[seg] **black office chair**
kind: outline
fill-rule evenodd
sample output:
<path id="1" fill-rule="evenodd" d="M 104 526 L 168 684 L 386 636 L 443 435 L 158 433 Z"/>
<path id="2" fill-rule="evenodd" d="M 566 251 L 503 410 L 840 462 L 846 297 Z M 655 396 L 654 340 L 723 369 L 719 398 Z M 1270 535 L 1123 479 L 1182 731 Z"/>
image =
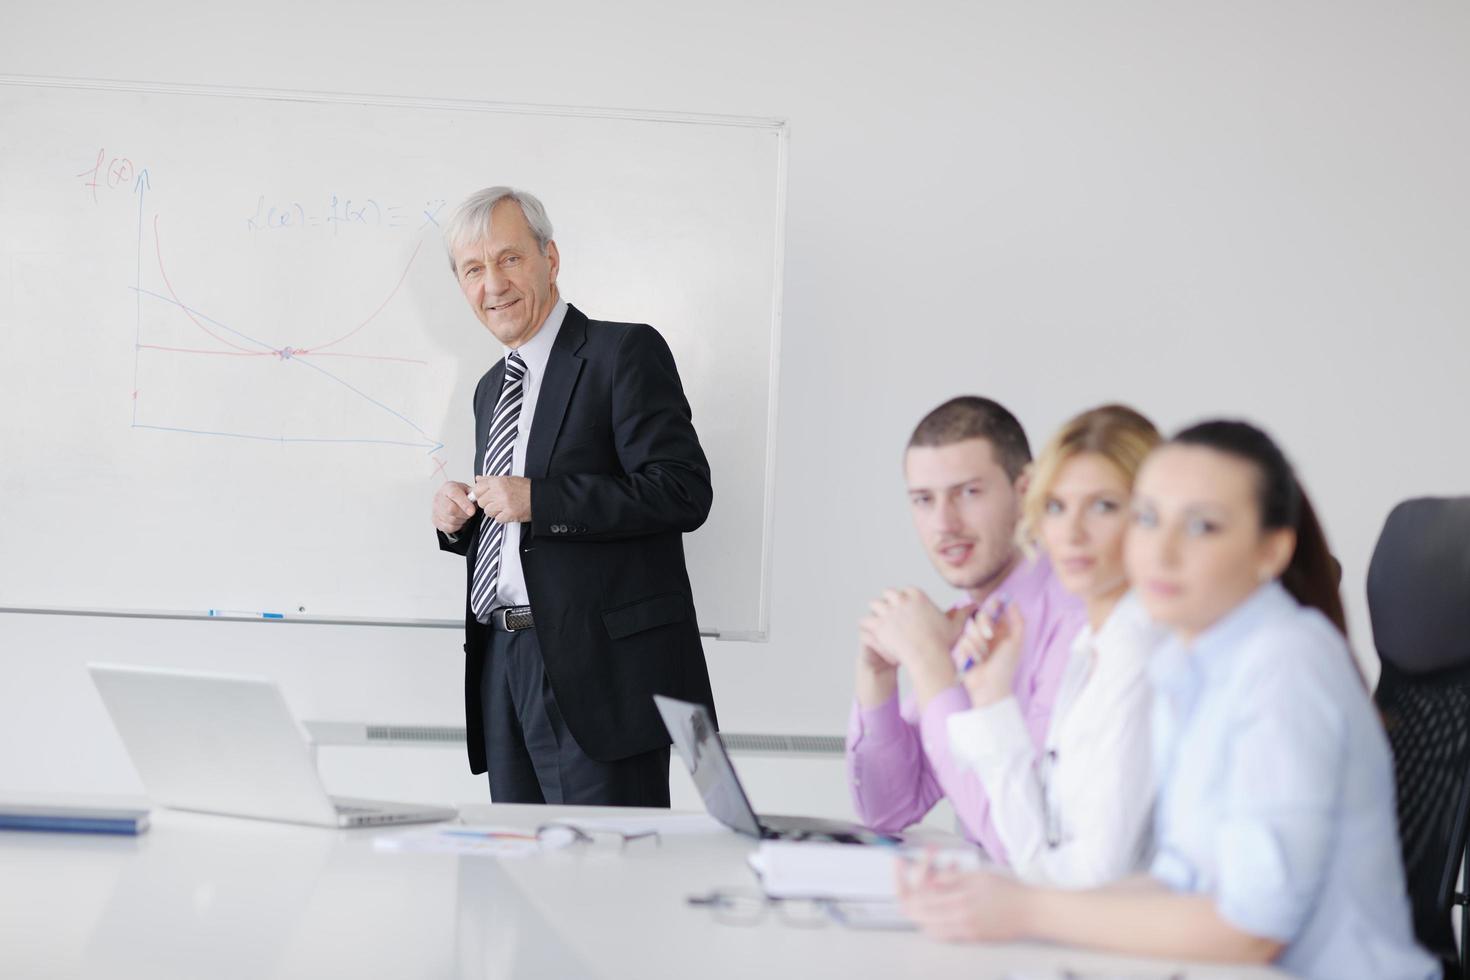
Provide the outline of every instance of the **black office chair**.
<path id="1" fill-rule="evenodd" d="M 1444 962 L 1446 978 L 1470 978 L 1465 910 L 1470 901 L 1459 887 L 1460 868 L 1466 857 L 1470 815 L 1470 499 L 1464 498 L 1404 500 L 1390 513 L 1376 546 L 1368 573 L 1367 594 L 1375 644 L 1383 666 L 1375 695 L 1394 755 L 1398 798 L 1398 822 L 1416 935 L 1421 943 Z M 1456 906 L 1461 907 L 1462 933 L 1457 947 L 1451 917 Z"/>

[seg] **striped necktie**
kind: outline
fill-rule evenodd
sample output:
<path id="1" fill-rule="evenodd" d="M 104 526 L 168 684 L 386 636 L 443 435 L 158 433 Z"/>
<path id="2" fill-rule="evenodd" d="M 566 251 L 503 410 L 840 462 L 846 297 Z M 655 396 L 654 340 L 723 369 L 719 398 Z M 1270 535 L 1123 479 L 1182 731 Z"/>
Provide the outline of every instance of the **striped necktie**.
<path id="1" fill-rule="evenodd" d="M 492 421 L 483 459 L 482 471 L 484 475 L 510 476 L 512 459 L 518 430 L 518 422 L 524 396 L 525 363 L 517 351 L 512 351 L 506 356 L 504 382 Z M 480 621 L 487 621 L 489 612 L 494 606 L 501 561 L 501 546 L 504 535 L 504 525 L 494 521 L 489 513 L 483 515 L 471 592 L 471 609 Z"/>

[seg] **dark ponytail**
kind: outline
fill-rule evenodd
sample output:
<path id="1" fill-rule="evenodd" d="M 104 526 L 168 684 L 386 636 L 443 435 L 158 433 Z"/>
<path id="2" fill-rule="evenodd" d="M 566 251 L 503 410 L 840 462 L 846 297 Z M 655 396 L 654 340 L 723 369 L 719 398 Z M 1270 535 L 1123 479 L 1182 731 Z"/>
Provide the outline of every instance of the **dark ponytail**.
<path id="1" fill-rule="evenodd" d="M 1346 617 L 1339 590 L 1341 566 L 1329 550 L 1326 538 L 1310 502 L 1298 485 L 1300 511 L 1296 526 L 1297 544 L 1290 563 L 1281 576 L 1282 584 L 1300 603 L 1318 609 L 1347 637 Z"/>
<path id="2" fill-rule="evenodd" d="M 1299 603 L 1317 609 L 1347 638 L 1346 618 L 1338 587 L 1341 567 L 1332 555 L 1314 509 L 1297 480 L 1293 468 L 1275 442 L 1260 429 L 1241 421 L 1220 420 L 1198 423 L 1177 433 L 1170 442 L 1208 448 L 1245 460 L 1258 470 L 1257 495 L 1263 530 L 1294 529 L 1297 543 L 1289 564 L 1280 577 L 1282 584 Z"/>

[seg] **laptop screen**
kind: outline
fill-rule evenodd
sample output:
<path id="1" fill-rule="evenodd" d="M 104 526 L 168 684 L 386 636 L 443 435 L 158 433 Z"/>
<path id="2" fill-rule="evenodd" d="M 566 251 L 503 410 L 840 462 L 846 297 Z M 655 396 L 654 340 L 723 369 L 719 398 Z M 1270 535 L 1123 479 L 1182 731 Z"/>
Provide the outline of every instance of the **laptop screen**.
<path id="1" fill-rule="evenodd" d="M 742 833 L 756 837 L 761 837 L 760 824 L 740 784 L 732 764 L 705 708 L 701 705 L 656 695 L 654 699 L 672 739 L 711 815 L 724 824 Z"/>

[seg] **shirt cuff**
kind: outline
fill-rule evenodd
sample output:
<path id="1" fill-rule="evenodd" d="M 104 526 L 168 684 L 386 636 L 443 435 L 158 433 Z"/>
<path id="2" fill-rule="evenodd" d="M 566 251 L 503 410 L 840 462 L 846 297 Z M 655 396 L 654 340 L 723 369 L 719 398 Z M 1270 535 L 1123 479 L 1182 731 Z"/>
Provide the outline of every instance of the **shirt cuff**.
<path id="1" fill-rule="evenodd" d="M 864 709 L 858 702 L 854 702 L 857 737 L 877 742 L 889 742 L 901 738 L 908 729 L 908 723 L 903 719 L 900 709 L 899 697 L 896 692 L 880 706 Z"/>
<path id="2" fill-rule="evenodd" d="M 1015 755 L 1018 750 L 1031 751 L 1030 737 L 1016 697 L 1009 696 L 990 705 L 953 713 L 947 717 L 947 729 L 951 751 L 956 759 L 985 775 Z"/>
<path id="3" fill-rule="evenodd" d="M 1280 837 L 1266 824 L 1255 819 L 1229 822 L 1220 830 L 1218 841 L 1221 874 L 1216 904 L 1221 917 L 1244 932 L 1288 943 L 1295 937 L 1309 914 L 1310 902 L 1290 878 L 1287 859 Z"/>
<path id="4" fill-rule="evenodd" d="M 1237 929 L 1252 935 L 1288 943 L 1296 936 L 1309 911 L 1309 902 L 1298 901 L 1287 877 L 1285 855 L 1276 836 L 1265 826 L 1252 822 L 1227 825 L 1219 831 L 1217 840 L 1220 877 L 1212 882 L 1202 876 L 1193 861 L 1186 854 L 1167 848 L 1161 849 L 1154 857 L 1149 872 L 1151 876 L 1175 892 L 1210 895 L 1221 918 Z"/>
<path id="5" fill-rule="evenodd" d="M 955 684 L 946 688 L 934 697 L 923 710 L 920 720 L 920 725 L 923 743 L 931 758 L 948 756 L 948 740 L 947 720 L 951 716 L 970 708 L 968 693 L 959 685 Z M 938 751 L 941 746 L 945 750 L 942 754 Z"/>
<path id="6" fill-rule="evenodd" d="M 1172 891 L 1183 894 L 1189 894 L 1198 891 L 1197 874 L 1192 863 L 1180 853 L 1166 848 L 1158 851 L 1152 861 L 1148 872 L 1151 877 Z"/>

